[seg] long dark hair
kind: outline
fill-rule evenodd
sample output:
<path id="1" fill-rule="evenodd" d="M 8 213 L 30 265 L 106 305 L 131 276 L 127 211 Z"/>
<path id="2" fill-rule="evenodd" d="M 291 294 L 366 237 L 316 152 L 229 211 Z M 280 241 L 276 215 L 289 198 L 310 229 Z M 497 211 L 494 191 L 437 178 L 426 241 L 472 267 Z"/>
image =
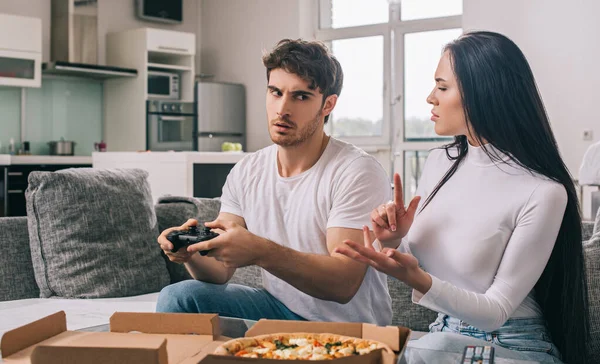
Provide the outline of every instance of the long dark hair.
<path id="1" fill-rule="evenodd" d="M 536 299 L 541 308 L 554 343 L 560 351 L 564 360 L 569 363 L 586 363 L 589 327 L 587 293 L 582 242 L 581 219 L 574 183 L 561 157 L 530 67 L 525 57 L 516 44 L 498 32 L 468 32 L 446 46 L 461 95 L 463 108 L 471 135 L 483 145 L 485 141 L 508 156 L 515 163 L 528 170 L 542 175 L 563 185 L 568 195 L 568 202 L 554 247 L 548 262 L 535 287 Z M 426 207 L 437 193 L 456 171 L 468 152 L 467 136 L 456 136 L 453 143 L 443 146 L 449 159 L 454 160 L 453 164 L 426 200 L 421 210 Z M 484 146 L 484 150 L 492 160 L 500 162 L 500 158 Z"/>

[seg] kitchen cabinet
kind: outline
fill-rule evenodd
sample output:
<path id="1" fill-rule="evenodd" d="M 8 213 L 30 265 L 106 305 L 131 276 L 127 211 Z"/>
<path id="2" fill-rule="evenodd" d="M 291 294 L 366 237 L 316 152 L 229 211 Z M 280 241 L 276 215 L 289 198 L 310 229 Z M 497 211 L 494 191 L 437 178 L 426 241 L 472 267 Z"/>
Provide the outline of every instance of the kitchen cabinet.
<path id="1" fill-rule="evenodd" d="M 0 166 L 0 217 L 4 217 L 6 216 L 5 211 L 6 211 L 5 202 L 6 197 L 5 194 L 6 194 L 5 187 L 5 176 L 6 168 L 2 166 Z"/>
<path id="2" fill-rule="evenodd" d="M 91 167 L 91 165 L 46 164 L 48 165 L 41 164 L 39 165 L 16 165 L 0 166 L 0 172 L 2 172 L 0 179 L 0 217 L 7 216 L 27 216 L 25 192 L 27 188 L 29 174 L 34 171 L 55 171 L 63 169 L 72 168 Z"/>
<path id="3" fill-rule="evenodd" d="M 139 77 L 133 78 L 110 79 L 104 82 L 104 135 L 103 139 L 107 144 L 109 151 L 124 151 L 131 152 L 146 150 L 147 146 L 146 103 L 149 97 L 148 92 L 148 72 L 153 71 L 177 73 L 179 80 L 179 99 L 173 101 L 188 102 L 194 102 L 195 55 L 196 51 L 196 34 L 161 29 L 147 28 L 141 28 L 106 34 L 106 62 L 108 66 L 118 66 L 136 69 Z"/>
<path id="4" fill-rule="evenodd" d="M 221 197 L 223 187 L 229 174 L 235 163 L 195 163 L 193 166 L 193 197 L 212 198 Z"/>
<path id="5" fill-rule="evenodd" d="M 160 29 L 147 28 L 146 32 L 147 50 L 150 51 L 165 53 L 195 55 L 195 35 L 191 33 L 185 33 Z"/>
<path id="6" fill-rule="evenodd" d="M 0 14 L 0 62 L 0 86 L 33 87 L 41 87 L 42 32 L 41 29 L 41 19 L 28 17 L 4 14 Z"/>

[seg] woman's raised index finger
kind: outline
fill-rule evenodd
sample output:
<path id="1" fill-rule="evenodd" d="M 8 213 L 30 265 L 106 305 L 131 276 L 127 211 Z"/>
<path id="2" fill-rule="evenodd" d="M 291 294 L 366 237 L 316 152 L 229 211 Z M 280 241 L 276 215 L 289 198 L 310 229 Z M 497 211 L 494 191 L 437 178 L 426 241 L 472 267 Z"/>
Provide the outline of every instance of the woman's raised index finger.
<path id="1" fill-rule="evenodd" d="M 403 196 L 402 185 L 401 179 L 398 173 L 394 173 L 394 203 L 395 203 L 397 207 L 404 208 Z"/>

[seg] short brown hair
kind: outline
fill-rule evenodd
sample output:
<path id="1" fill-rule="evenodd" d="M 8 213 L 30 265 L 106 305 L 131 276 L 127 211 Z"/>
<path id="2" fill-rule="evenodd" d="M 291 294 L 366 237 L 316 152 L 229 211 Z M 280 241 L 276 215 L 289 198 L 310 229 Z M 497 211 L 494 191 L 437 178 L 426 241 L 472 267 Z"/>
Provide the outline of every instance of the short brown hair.
<path id="1" fill-rule="evenodd" d="M 264 54 L 262 60 L 266 68 L 267 76 L 267 80 L 269 80 L 271 70 L 280 68 L 290 73 L 296 74 L 310 83 L 309 88 L 314 90 L 318 87 L 323 94 L 323 103 L 329 95 L 340 95 L 343 84 L 343 72 L 340 64 L 323 43 L 318 41 L 313 41 L 282 39 L 270 53 Z M 325 118 L 325 122 L 328 122 L 329 114 Z"/>

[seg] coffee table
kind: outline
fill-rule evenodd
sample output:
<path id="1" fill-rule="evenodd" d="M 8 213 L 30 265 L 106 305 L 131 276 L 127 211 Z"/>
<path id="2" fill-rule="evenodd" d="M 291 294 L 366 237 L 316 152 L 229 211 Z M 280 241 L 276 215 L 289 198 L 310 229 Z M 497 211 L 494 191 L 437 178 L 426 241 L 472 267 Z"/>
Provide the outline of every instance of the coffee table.
<path id="1" fill-rule="evenodd" d="M 462 358 L 462 353 L 458 353 L 409 347 L 407 347 L 403 356 L 399 358 L 397 364 L 425 364 L 429 363 L 444 364 L 458 364 Z M 257 321 L 226 317 L 220 317 L 220 326 L 222 331 L 222 335 L 234 338 L 239 337 L 243 337 L 248 329 L 254 325 Z M 527 361 L 495 357 L 494 364 L 534 364 L 539 362 L 533 361 Z M 109 331 L 109 325 L 100 325 L 78 330 L 81 331 Z"/>

